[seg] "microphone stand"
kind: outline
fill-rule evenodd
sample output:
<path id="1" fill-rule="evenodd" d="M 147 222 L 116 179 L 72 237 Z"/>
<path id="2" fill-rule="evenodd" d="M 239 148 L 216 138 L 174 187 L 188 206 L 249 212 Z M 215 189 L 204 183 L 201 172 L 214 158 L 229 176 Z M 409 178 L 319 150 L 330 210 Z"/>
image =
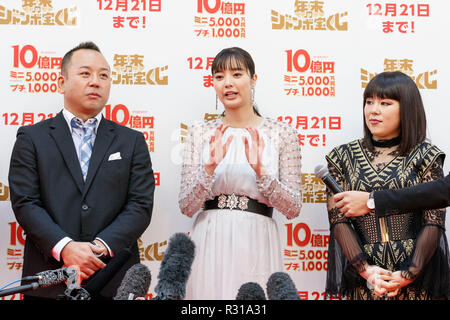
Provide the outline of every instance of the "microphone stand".
<path id="1" fill-rule="evenodd" d="M 22 278 L 22 281 L 26 280 L 28 281 L 32 279 L 35 280 L 36 278 L 40 279 L 39 282 L 33 282 L 29 284 L 23 285 L 13 288 L 8 289 L 0 290 L 0 297 L 11 295 L 16 293 L 20 293 L 25 292 L 31 290 L 35 290 L 42 286 L 51 286 L 60 283 L 66 279 L 67 281 L 66 285 L 68 290 L 73 290 L 79 288 L 76 277 L 77 273 L 76 269 L 70 267 L 68 268 L 64 268 L 64 279 L 60 279 L 55 282 L 54 277 L 48 276 L 40 277 L 42 276 L 35 276 Z"/>
<path id="2" fill-rule="evenodd" d="M 35 290 L 39 287 L 39 283 L 37 282 L 33 282 L 33 283 L 25 285 L 22 285 L 14 288 L 6 289 L 0 291 L 0 297 L 2 297 L 18 293 L 20 293 L 31 290 Z"/>

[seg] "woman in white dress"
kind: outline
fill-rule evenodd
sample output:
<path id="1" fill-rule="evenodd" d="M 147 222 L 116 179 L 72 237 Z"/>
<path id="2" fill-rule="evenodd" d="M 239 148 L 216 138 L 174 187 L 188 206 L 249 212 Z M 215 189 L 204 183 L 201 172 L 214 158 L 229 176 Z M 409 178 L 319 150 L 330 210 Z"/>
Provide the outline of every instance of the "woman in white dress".
<path id="1" fill-rule="evenodd" d="M 225 112 L 217 119 L 194 124 L 189 131 L 184 150 L 181 187 L 179 201 L 181 212 L 190 217 L 200 211 L 196 218 L 191 235 L 196 247 L 195 257 L 187 286 L 186 299 L 197 299 L 234 300 L 241 285 L 247 282 L 257 282 L 264 288 L 271 273 L 283 271 L 281 245 L 276 223 L 272 218 L 273 207 L 289 219 L 299 216 L 301 206 L 301 158 L 299 141 L 295 130 L 285 123 L 260 116 L 253 103 L 253 91 L 257 80 L 254 63 L 250 55 L 243 49 L 234 47 L 222 50 L 215 58 L 212 65 L 213 84 L 218 98 L 225 107 Z"/>

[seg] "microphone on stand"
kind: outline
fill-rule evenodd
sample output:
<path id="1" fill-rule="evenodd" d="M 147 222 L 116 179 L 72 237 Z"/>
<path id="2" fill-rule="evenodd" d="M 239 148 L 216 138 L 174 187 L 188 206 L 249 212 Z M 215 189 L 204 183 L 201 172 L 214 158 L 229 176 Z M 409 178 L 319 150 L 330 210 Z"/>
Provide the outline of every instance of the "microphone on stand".
<path id="1" fill-rule="evenodd" d="M 68 267 L 64 267 L 59 269 L 40 272 L 36 274 L 36 277 L 38 277 L 38 283 L 40 287 L 47 287 L 55 285 L 61 283 L 65 281 L 70 277 L 74 275 L 76 275 L 76 270 L 74 268 Z"/>
<path id="2" fill-rule="evenodd" d="M 116 300 L 136 300 L 146 296 L 150 286 L 151 282 L 151 275 L 150 271 L 147 266 L 140 263 L 137 263 L 128 269 L 118 289 L 116 294 L 113 299 Z"/>
<path id="3" fill-rule="evenodd" d="M 331 175 L 330 175 L 328 170 L 326 166 L 322 165 L 319 165 L 315 167 L 314 172 L 315 170 L 315 175 L 322 180 L 329 189 L 335 194 L 340 193 L 345 191 L 341 188 L 341 187 Z"/>
<path id="4" fill-rule="evenodd" d="M 69 288 L 65 291 L 64 295 L 64 299 L 71 300 L 94 300 L 100 297 L 100 292 L 130 258 L 131 254 L 129 250 L 125 249 L 121 251 L 110 260 L 103 269 L 99 270 L 86 285 L 85 287 L 81 287 Z"/>
<path id="5" fill-rule="evenodd" d="M 184 233 L 175 233 L 169 240 L 168 247 L 161 262 L 160 269 L 158 276 L 159 281 L 155 288 L 157 296 L 151 299 L 153 300 L 183 300 L 186 292 L 186 284 L 191 271 L 191 266 L 194 260 L 195 246 L 194 242 Z"/>
<path id="6" fill-rule="evenodd" d="M 13 288 L 2 290 L 0 292 L 0 297 L 11 295 L 17 293 L 22 293 L 31 290 L 35 290 L 41 287 L 47 287 L 59 284 L 67 280 L 75 279 L 77 274 L 77 269 L 70 267 L 64 267 L 59 269 L 53 270 L 44 271 L 40 272 L 33 276 L 24 277 L 21 281 L 36 281 L 29 284 L 23 285 Z"/>
<path id="7" fill-rule="evenodd" d="M 287 273 L 281 272 L 274 272 L 269 278 L 267 284 L 267 293 L 269 300 L 300 300 L 294 283 L 291 278 Z"/>
<path id="8" fill-rule="evenodd" d="M 248 282 L 246 283 L 245 283 L 239 288 L 238 293 L 236 297 L 236 300 L 266 300 L 266 297 L 263 289 L 258 283 L 252 282 Z"/>

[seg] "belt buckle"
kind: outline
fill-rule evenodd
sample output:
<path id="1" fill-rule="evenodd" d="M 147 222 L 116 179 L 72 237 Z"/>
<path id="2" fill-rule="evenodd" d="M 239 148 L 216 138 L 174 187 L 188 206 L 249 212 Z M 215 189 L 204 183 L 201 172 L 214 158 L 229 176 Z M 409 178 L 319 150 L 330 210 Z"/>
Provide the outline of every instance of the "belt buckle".
<path id="1" fill-rule="evenodd" d="M 227 196 L 223 194 L 221 194 L 218 199 L 218 208 L 222 209 L 225 208 L 227 202 L 226 199 L 227 201 Z"/>
<path id="2" fill-rule="evenodd" d="M 242 210 L 247 210 L 248 206 L 249 198 L 245 196 L 238 196 L 233 193 L 229 195 L 221 194 L 218 199 L 218 208 L 222 209 L 226 207 L 232 210 L 236 208 L 238 208 Z"/>
<path id="3" fill-rule="evenodd" d="M 239 200 L 239 202 L 238 207 L 242 210 L 247 210 L 248 208 L 248 206 L 249 198 L 245 196 L 241 196 Z"/>

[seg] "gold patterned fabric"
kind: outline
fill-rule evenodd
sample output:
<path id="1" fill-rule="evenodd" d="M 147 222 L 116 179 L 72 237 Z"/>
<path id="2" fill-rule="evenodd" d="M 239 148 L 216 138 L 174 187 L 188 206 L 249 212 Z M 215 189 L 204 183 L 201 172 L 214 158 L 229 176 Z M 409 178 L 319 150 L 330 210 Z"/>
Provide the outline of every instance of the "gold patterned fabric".
<path id="1" fill-rule="evenodd" d="M 364 279 L 359 275 L 365 262 L 393 271 L 404 270 L 405 274 L 415 279 L 412 285 L 405 287 L 395 299 L 427 299 L 432 297 L 428 289 L 429 284 L 423 284 L 431 278 L 423 273 L 431 268 L 433 263 L 440 263 L 440 269 L 448 269 L 448 260 L 446 268 L 441 267 L 444 263 L 442 257 L 448 254 L 447 241 L 445 237 L 445 209 L 404 212 L 397 210 L 390 211 L 385 217 L 377 218 L 373 212 L 356 218 L 346 218 L 336 207 L 328 191 L 328 206 L 330 230 L 329 264 L 327 278 L 327 292 L 334 294 L 341 293 L 349 299 L 372 299 L 376 298 L 367 287 Z M 398 155 L 398 147 L 384 148 L 376 148 L 372 151 L 365 147 L 361 139 L 334 148 L 326 157 L 330 173 L 345 191 L 354 190 L 370 192 L 376 190 L 405 188 L 438 178 L 443 176 L 442 166 L 445 154 L 435 146 L 425 142 L 418 145 L 405 156 Z M 430 291 L 440 291 L 431 288 Z"/>

